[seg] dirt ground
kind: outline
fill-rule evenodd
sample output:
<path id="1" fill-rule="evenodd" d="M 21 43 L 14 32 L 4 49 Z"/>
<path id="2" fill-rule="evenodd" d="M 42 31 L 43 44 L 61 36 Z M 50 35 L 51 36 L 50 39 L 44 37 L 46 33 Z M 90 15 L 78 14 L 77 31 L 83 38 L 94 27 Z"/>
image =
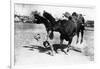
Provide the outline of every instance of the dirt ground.
<path id="1" fill-rule="evenodd" d="M 14 42 L 15 58 L 15 65 L 40 65 L 38 64 L 42 65 L 40 64 L 45 65 L 45 64 L 50 65 L 60 65 L 75 64 L 81 64 L 90 63 L 92 62 L 90 57 L 88 57 L 92 55 L 93 58 L 94 54 L 94 31 L 85 31 L 84 40 L 82 44 L 78 43 L 77 45 L 76 42 L 76 37 L 77 39 L 76 35 L 73 39 L 72 45 L 78 47 L 76 46 L 80 47 L 84 47 L 83 50 L 84 50 L 83 53 L 81 53 L 71 50 L 68 52 L 68 55 L 66 55 L 62 52 L 60 50 L 58 54 L 55 53 L 54 56 L 51 56 L 46 53 L 41 53 L 37 50 L 32 50 L 31 48 L 27 48 L 23 47 L 25 46 L 29 47 L 34 45 L 43 46 L 43 41 L 47 40 L 46 39 L 46 34 L 45 27 L 43 25 L 39 25 L 27 24 L 15 23 L 14 28 L 15 32 L 14 33 Z M 54 38 L 53 40 L 49 40 L 50 42 L 50 44 L 59 44 L 60 40 L 59 39 L 59 35 L 61 35 L 57 32 L 54 33 Z M 35 38 L 34 40 L 34 36 L 38 33 L 39 33 L 41 37 L 39 41 L 38 42 Z M 65 42 L 64 40 L 64 44 L 67 44 L 66 40 Z"/>

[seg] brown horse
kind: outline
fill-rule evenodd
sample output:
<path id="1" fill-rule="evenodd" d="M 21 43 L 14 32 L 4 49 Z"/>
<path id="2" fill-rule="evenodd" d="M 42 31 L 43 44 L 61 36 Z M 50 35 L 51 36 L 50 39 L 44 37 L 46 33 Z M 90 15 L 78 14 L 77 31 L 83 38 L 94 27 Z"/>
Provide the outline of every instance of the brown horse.
<path id="1" fill-rule="evenodd" d="M 69 48 L 72 41 L 74 35 L 75 35 L 77 28 L 76 30 L 77 26 L 76 23 L 72 22 L 74 21 L 70 19 L 72 19 L 72 17 L 69 17 L 69 20 L 64 19 L 62 20 L 59 19 L 58 21 L 55 21 L 54 17 L 49 13 L 44 11 L 44 12 L 43 16 L 47 19 L 48 19 L 48 20 L 52 25 L 53 30 L 52 31 L 51 33 L 53 33 L 53 31 L 56 31 L 60 33 L 60 43 L 61 47 L 64 39 L 67 41 L 68 41 L 68 46 Z M 69 51 L 69 50 L 70 49 L 66 50 Z M 45 14 L 46 15 L 44 15 L 44 14 Z"/>

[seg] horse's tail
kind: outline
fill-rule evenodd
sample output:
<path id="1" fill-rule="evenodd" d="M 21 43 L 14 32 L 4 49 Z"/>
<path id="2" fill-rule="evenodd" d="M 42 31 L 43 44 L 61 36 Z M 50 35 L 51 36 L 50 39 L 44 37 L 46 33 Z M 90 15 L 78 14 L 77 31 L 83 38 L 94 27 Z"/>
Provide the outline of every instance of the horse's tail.
<path id="1" fill-rule="evenodd" d="M 49 35 L 49 38 L 52 39 L 54 38 L 54 34 L 52 30 Z"/>

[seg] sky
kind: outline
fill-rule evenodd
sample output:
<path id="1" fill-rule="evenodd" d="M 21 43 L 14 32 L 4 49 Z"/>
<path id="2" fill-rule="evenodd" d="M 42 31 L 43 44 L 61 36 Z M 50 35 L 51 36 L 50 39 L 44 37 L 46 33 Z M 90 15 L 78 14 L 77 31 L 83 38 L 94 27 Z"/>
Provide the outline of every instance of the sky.
<path id="1" fill-rule="evenodd" d="M 61 18 L 63 13 L 67 12 L 72 13 L 73 12 L 77 12 L 78 14 L 82 14 L 86 16 L 84 16 L 85 20 L 94 20 L 95 18 L 95 8 L 90 7 L 89 9 L 89 7 L 87 8 L 83 7 L 85 8 L 76 7 L 72 6 L 74 7 L 66 6 L 55 6 L 45 5 L 31 4 L 15 4 L 14 9 L 15 7 L 14 12 L 15 10 L 15 14 L 22 15 L 24 15 L 29 16 L 31 12 L 36 10 L 40 12 L 42 14 L 44 10 L 50 13 L 56 18 L 57 16 L 57 18 Z"/>

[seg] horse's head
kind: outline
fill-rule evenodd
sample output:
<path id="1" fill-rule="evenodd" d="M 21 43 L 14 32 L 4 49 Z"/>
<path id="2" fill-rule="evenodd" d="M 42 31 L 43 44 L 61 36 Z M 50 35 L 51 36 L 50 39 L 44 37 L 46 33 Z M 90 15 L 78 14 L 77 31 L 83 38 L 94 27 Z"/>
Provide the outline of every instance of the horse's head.
<path id="1" fill-rule="evenodd" d="M 37 24 L 40 24 L 41 22 L 41 16 L 38 14 L 34 14 L 34 21 L 33 22 Z"/>
<path id="2" fill-rule="evenodd" d="M 43 24 L 47 26 L 49 23 L 49 21 L 45 18 L 42 16 L 38 14 L 34 14 L 34 22 L 38 24 Z"/>

